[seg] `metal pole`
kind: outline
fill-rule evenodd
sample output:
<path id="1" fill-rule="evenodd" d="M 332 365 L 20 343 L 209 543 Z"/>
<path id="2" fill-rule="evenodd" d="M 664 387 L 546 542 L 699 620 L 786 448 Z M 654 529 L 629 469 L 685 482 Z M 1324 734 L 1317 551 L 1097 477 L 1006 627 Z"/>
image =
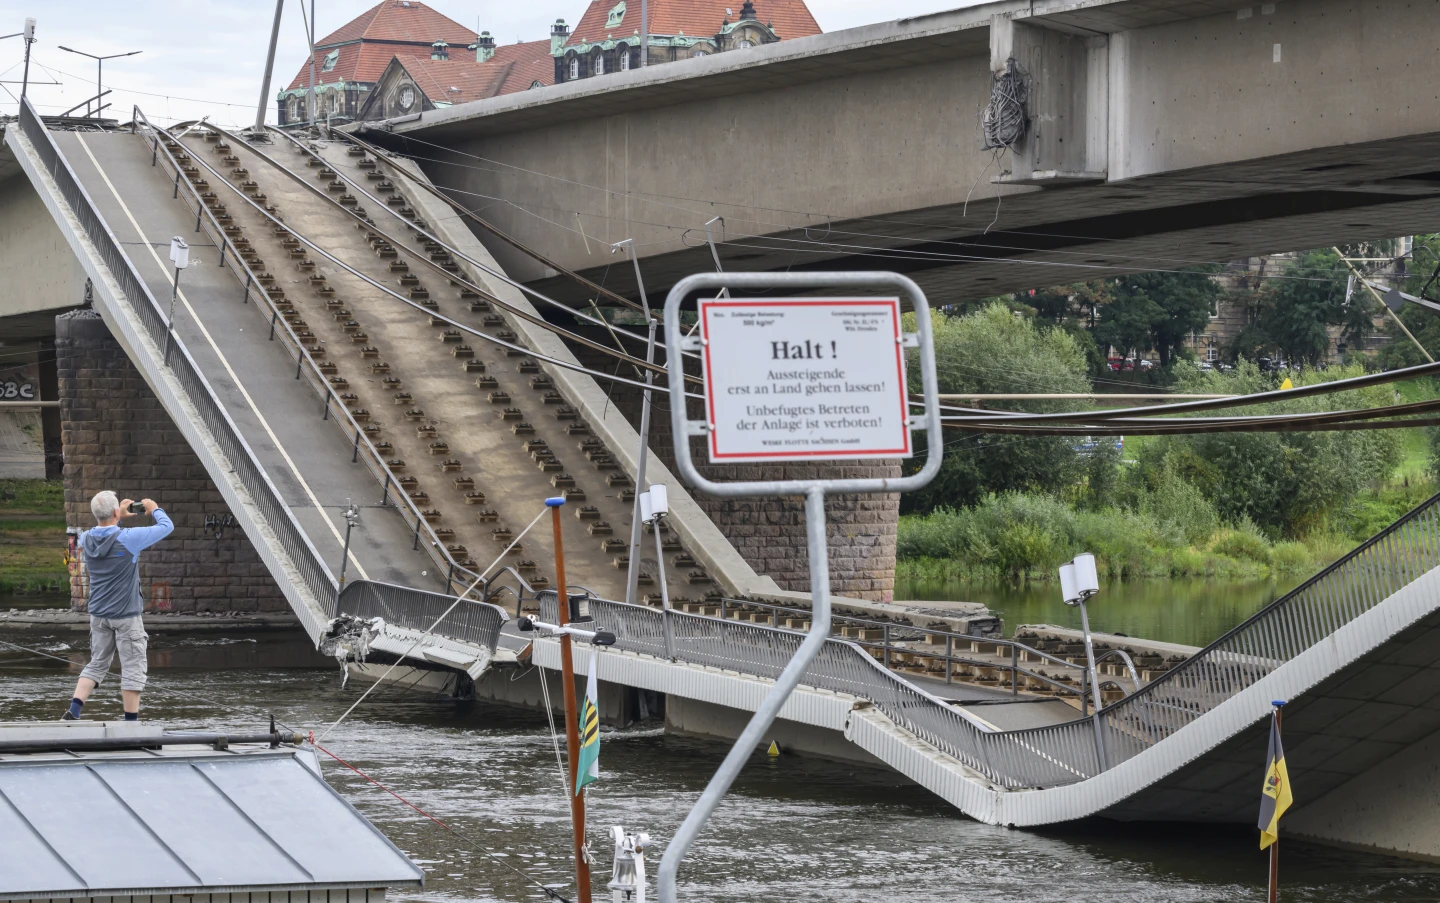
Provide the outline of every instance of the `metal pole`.
<path id="1" fill-rule="evenodd" d="M 1083 597 L 1079 603 L 1088 668 L 1087 672 L 1093 703 L 1092 715 L 1099 768 L 1103 770 L 1108 769 L 1103 741 L 1101 720 L 1099 714 L 1101 706 L 1100 691 L 1094 656 L 1092 639 L 1085 602 Z"/>
<path id="2" fill-rule="evenodd" d="M 711 225 L 716 222 L 720 222 L 723 229 L 724 221 L 723 217 L 717 216 L 708 221 L 705 225 L 707 240 L 715 266 L 716 272 L 720 274 L 724 272 L 719 258 L 717 249 L 711 231 Z M 730 294 L 728 287 L 725 287 L 720 290 L 719 296 L 729 298 Z"/>
<path id="3" fill-rule="evenodd" d="M 96 109 L 95 117 L 99 119 L 100 113 L 102 90 L 102 80 L 103 58 L 97 58 L 97 84 Z M 89 106 L 87 101 L 87 116 Z"/>
<path id="4" fill-rule="evenodd" d="M 643 396 L 636 475 L 635 496 L 632 513 L 632 528 L 630 542 L 625 601 L 631 604 L 637 603 L 639 567 L 642 540 L 640 494 L 648 489 L 646 477 L 652 403 L 653 369 L 647 369 L 645 376 L 646 387 Z M 615 244 L 612 248 L 617 249 L 623 245 L 627 247 L 633 264 L 643 310 L 648 324 L 647 363 L 653 365 L 655 353 L 655 338 L 658 320 L 652 315 L 632 239 L 627 239 Z"/>
<path id="5" fill-rule="evenodd" d="M 26 19 L 26 31 L 23 34 L 22 40 L 25 44 L 24 67 L 22 79 L 22 88 L 21 101 L 24 102 L 28 87 L 28 72 L 30 63 L 31 47 L 35 40 L 34 36 L 34 19 Z"/>
<path id="6" fill-rule="evenodd" d="M 307 124 L 313 126 L 316 112 L 315 105 L 315 63 L 314 59 L 315 51 L 315 5 L 318 0 L 311 0 L 310 9 L 310 16 L 307 34 L 310 58 L 309 70 L 310 74 L 307 102 Z M 302 24 L 304 20 L 304 8 L 302 0 Z"/>
<path id="7" fill-rule="evenodd" d="M 653 519 L 657 556 L 657 577 L 660 586 L 662 603 L 662 618 L 664 626 L 664 637 L 666 657 L 675 660 L 673 629 L 671 607 L 665 575 L 663 542 L 660 529 L 661 518 L 657 514 Z"/>
<path id="8" fill-rule="evenodd" d="M 1270 850 L 1268 898 L 1268 903 L 1277 903 L 1278 891 L 1278 852 L 1279 840 L 1277 835 L 1275 842 L 1271 844 Z M 1282 706 L 1275 706 L 1276 732 L 1280 733 Z"/>
<path id="9" fill-rule="evenodd" d="M 168 362 L 168 355 L 174 330 L 175 310 L 178 293 L 178 284 L 180 273 L 180 268 L 176 266 L 169 310 L 165 347 L 162 356 L 162 362 Z"/>
<path id="10" fill-rule="evenodd" d="M 677 903 L 676 879 L 679 865 L 701 830 L 778 715 L 780 710 L 828 639 L 831 623 L 829 575 L 823 488 L 815 486 L 806 491 L 806 516 L 812 599 L 812 626 L 796 654 L 786 666 L 666 849 L 658 870 L 658 894 L 660 903 Z"/>
<path id="11" fill-rule="evenodd" d="M 1397 313 L 1390 308 L 1348 258 L 1342 253 L 1338 247 L 1331 247 L 1361 285 L 1365 288 L 1419 350 L 1429 362 L 1434 362 L 1433 358 L 1427 350 L 1419 342 L 1399 318 Z"/>
<path id="12" fill-rule="evenodd" d="M 255 126 L 257 132 L 263 131 L 266 108 L 268 103 L 268 94 L 270 87 L 284 0 L 277 0 L 275 13 L 260 95 Z"/>
<path id="13" fill-rule="evenodd" d="M 642 0 L 641 7 L 641 68 L 648 66 L 648 53 L 649 39 L 648 16 L 648 0 Z"/>
<path id="14" fill-rule="evenodd" d="M 569 767 L 569 780 L 568 793 L 570 797 L 576 873 L 579 903 L 591 903 L 591 876 L 584 843 L 585 810 L 583 793 L 577 791 L 579 747 L 578 716 L 571 638 L 567 632 L 560 635 L 562 679 Z M 564 498 L 547 500 L 552 510 L 552 523 L 556 560 L 557 600 L 557 624 L 563 628 L 569 621 L 569 595 L 565 576 L 560 508 Z"/>
<path id="15" fill-rule="evenodd" d="M 347 507 L 344 513 L 346 521 L 346 530 L 342 554 L 342 560 L 337 590 L 337 601 L 340 590 L 344 588 L 346 577 L 346 571 L 348 563 L 351 534 L 355 521 L 356 511 L 351 500 L 347 498 Z"/>

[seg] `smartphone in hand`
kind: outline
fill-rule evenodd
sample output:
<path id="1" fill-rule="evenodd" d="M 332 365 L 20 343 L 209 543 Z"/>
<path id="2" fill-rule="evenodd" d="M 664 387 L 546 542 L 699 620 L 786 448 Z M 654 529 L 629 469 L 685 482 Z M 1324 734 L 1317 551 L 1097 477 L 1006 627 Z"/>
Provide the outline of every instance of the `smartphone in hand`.
<path id="1" fill-rule="evenodd" d="M 139 515 L 145 513 L 145 508 L 143 502 L 133 502 L 128 506 L 128 510 L 131 515 Z"/>

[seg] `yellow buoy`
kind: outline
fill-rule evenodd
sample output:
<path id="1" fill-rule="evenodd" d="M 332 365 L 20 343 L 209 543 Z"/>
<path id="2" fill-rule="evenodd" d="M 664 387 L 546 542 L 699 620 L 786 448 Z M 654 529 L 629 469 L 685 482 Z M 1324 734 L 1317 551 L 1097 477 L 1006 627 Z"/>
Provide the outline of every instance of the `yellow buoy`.
<path id="1" fill-rule="evenodd" d="M 772 740 L 772 742 L 767 751 L 769 756 L 774 757 L 778 757 L 781 753 L 780 747 L 779 747 L 777 742 Z"/>

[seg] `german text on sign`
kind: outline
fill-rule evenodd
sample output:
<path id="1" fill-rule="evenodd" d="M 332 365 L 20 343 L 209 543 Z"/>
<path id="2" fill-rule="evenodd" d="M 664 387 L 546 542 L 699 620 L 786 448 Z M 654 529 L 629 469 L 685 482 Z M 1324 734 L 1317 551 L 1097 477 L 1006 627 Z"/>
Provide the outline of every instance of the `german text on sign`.
<path id="1" fill-rule="evenodd" d="M 908 457 L 913 453 L 907 419 L 907 397 L 899 302 L 897 298 L 761 299 L 715 299 L 700 301 L 709 432 L 709 455 L 711 462 L 745 462 L 886 457 Z"/>

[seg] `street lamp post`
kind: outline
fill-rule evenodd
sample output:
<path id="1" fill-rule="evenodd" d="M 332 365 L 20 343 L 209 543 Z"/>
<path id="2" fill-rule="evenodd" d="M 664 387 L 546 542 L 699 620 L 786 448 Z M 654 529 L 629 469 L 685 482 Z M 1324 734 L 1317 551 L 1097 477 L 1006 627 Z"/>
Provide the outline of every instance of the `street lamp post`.
<path id="1" fill-rule="evenodd" d="M 1088 675 L 1092 699 L 1092 712 L 1098 765 L 1102 770 L 1107 767 L 1099 713 L 1101 706 L 1101 698 L 1092 640 L 1085 603 L 1099 591 L 1097 570 L 1094 556 L 1089 553 L 1083 553 L 1059 569 L 1062 592 L 1065 604 L 1080 607 L 1082 631 L 1087 661 Z M 1082 696 L 1082 713 L 1085 705 Z"/>
<path id="2" fill-rule="evenodd" d="M 168 317 L 166 341 L 162 361 L 168 362 L 168 354 L 174 331 L 175 308 L 178 295 L 178 285 L 181 271 L 188 266 L 189 248 L 187 243 L 181 238 L 177 236 L 172 238 L 169 257 L 175 267 L 175 271 Z"/>
<path id="3" fill-rule="evenodd" d="M 671 609 L 664 567 L 664 552 L 662 532 L 662 519 L 668 515 L 668 490 L 664 483 L 655 483 L 639 496 L 641 507 L 641 521 L 652 523 L 657 553 L 657 578 L 661 592 L 666 658 L 675 659 L 674 647 L 673 627 L 670 613 Z"/>
<path id="4" fill-rule="evenodd" d="M 100 98 L 103 94 L 102 87 L 102 76 L 103 64 L 105 60 L 136 55 L 144 51 L 139 51 L 99 56 L 60 45 L 59 49 L 69 52 L 88 57 L 97 61 L 97 84 L 95 117 L 100 118 L 101 106 Z"/>
<path id="5" fill-rule="evenodd" d="M 25 25 L 22 32 L 0 36 L 0 40 L 16 37 L 22 37 L 25 45 L 24 58 L 24 73 L 22 77 L 22 89 L 21 98 L 22 104 L 26 96 L 28 85 L 28 74 L 30 58 L 30 46 L 36 41 L 34 36 L 36 21 L 32 16 L 25 19 Z"/>
<path id="6" fill-rule="evenodd" d="M 342 553 L 342 559 L 338 583 L 337 593 L 343 590 L 345 584 L 352 528 L 358 523 L 359 512 L 352 500 L 347 499 L 347 508 L 342 512 L 346 523 L 346 529 Z"/>

